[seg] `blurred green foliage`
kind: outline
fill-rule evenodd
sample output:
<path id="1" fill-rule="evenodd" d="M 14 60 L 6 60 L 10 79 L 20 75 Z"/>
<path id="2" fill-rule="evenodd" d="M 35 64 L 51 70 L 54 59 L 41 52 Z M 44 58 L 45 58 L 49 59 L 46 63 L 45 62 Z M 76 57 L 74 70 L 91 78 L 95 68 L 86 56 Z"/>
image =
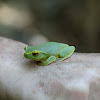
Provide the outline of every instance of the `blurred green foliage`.
<path id="1" fill-rule="evenodd" d="M 51 41 L 55 41 L 67 43 L 76 47 L 76 51 L 79 52 L 100 52 L 100 45 L 99 47 L 100 39 L 100 16 L 99 12 L 100 8 L 100 1 L 96 0 L 50 0 L 4 0 L 0 0 L 0 35 L 24 42 L 28 43 L 28 40 L 33 36 L 34 32 L 33 33 L 32 29 L 37 30 Z M 28 33 L 30 30 L 31 32 L 31 34 Z"/>

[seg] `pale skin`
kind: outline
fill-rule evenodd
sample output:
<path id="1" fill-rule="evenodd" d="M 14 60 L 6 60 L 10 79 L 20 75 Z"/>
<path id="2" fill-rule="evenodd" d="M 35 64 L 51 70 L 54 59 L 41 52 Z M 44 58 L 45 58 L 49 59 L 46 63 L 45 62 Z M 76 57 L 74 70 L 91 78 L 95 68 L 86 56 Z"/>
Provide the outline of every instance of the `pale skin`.
<path id="1" fill-rule="evenodd" d="M 66 98 L 69 100 L 100 100 L 100 53 L 74 53 L 70 58 L 60 62 L 50 64 L 47 66 L 38 66 L 33 60 L 29 59 L 27 59 L 23 56 L 24 50 L 23 48 L 27 45 L 26 44 L 8 39 L 0 37 L 0 100 L 66 100 Z"/>
<path id="2" fill-rule="evenodd" d="M 39 63 L 37 64 L 42 65 L 47 65 L 55 61 L 61 61 L 68 58 L 74 53 L 75 49 L 75 47 L 73 46 L 69 46 L 68 44 L 53 42 L 47 42 L 49 43 L 45 43 L 37 46 L 31 47 L 33 46 L 26 46 L 25 49 L 24 57 L 29 58 L 27 59 L 32 59 L 36 61 L 39 61 Z"/>

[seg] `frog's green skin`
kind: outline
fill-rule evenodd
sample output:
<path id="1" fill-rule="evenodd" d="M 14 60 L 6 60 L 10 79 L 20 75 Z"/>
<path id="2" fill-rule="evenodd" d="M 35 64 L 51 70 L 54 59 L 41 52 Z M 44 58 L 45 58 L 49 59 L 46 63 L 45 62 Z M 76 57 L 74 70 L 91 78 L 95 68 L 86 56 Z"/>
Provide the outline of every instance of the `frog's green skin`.
<path id="1" fill-rule="evenodd" d="M 41 62 L 38 64 L 43 65 L 47 65 L 53 62 L 54 61 L 61 61 L 71 56 L 75 50 L 75 47 L 74 46 L 70 46 L 66 44 L 54 42 L 50 42 L 46 43 L 32 47 L 33 46 L 26 46 L 25 49 L 24 57 L 29 58 L 27 59 L 32 59 L 36 61 L 37 61 Z M 32 54 L 34 53 L 39 53 L 36 55 Z"/>

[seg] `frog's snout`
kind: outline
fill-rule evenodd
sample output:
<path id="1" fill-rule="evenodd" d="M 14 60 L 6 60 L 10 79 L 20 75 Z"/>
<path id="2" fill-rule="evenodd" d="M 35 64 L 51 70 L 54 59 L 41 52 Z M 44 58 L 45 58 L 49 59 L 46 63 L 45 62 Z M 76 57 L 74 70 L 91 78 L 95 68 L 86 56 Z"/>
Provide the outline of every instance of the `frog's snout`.
<path id="1" fill-rule="evenodd" d="M 27 53 L 24 53 L 24 57 L 28 58 L 26 57 L 28 57 Z"/>

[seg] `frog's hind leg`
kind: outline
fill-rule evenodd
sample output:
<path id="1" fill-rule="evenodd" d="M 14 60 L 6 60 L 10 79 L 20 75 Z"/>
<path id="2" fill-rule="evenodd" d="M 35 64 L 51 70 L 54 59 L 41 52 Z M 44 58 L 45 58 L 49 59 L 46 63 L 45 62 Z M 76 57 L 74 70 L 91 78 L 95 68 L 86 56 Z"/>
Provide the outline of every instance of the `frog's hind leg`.
<path id="1" fill-rule="evenodd" d="M 59 57 L 60 58 L 56 59 L 61 61 L 65 59 L 70 57 L 73 53 L 75 51 L 75 47 L 73 46 L 69 46 L 64 48 L 63 48 L 59 54 Z"/>

